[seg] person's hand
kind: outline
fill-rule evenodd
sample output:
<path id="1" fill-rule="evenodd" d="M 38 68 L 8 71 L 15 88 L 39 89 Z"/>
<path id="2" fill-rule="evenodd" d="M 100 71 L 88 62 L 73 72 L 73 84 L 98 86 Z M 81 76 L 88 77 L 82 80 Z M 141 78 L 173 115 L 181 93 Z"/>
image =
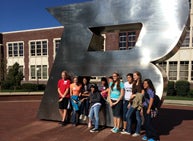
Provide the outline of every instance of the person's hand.
<path id="1" fill-rule="evenodd" d="M 140 114 L 143 118 L 143 110 L 141 108 L 140 113 Z"/>
<path id="2" fill-rule="evenodd" d="M 127 107 L 129 109 L 131 105 L 130 102 Z"/>
<path id="3" fill-rule="evenodd" d="M 150 109 L 147 109 L 147 112 L 145 113 L 150 114 Z"/>

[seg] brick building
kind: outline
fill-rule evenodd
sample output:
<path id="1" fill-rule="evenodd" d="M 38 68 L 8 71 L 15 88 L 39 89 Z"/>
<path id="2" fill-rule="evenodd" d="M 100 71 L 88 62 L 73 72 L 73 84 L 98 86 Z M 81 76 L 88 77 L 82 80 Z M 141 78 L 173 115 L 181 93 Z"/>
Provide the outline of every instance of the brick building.
<path id="1" fill-rule="evenodd" d="M 2 46 L 4 50 L 4 57 L 6 64 L 6 69 L 4 70 L 8 70 L 15 62 L 19 63 L 21 70 L 25 76 L 23 82 L 38 83 L 46 83 L 48 79 L 56 53 L 60 43 L 61 37 L 64 29 L 63 25 L 59 27 L 45 28 L 40 29 L 26 30 L 7 32 L 2 33 Z"/>

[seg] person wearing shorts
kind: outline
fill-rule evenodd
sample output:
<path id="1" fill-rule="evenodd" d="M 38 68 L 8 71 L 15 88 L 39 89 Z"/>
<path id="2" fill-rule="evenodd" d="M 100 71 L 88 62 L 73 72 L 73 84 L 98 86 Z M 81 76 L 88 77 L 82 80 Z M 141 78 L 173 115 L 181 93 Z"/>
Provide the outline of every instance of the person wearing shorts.
<path id="1" fill-rule="evenodd" d="M 63 71 L 61 74 L 61 78 L 58 82 L 58 87 L 57 91 L 58 89 L 59 102 L 58 100 L 59 106 L 59 112 L 61 116 L 61 123 L 63 127 L 66 123 L 65 121 L 67 113 L 67 108 L 69 103 L 70 93 L 69 94 L 70 86 L 70 80 L 68 79 L 68 75 L 66 71 Z"/>
<path id="2" fill-rule="evenodd" d="M 123 102 L 122 99 L 124 95 L 124 86 L 123 82 L 120 81 L 120 78 L 118 73 L 113 73 L 113 83 L 112 81 L 109 85 L 109 90 L 108 94 L 109 99 L 109 103 L 112 109 L 113 115 L 113 117 L 114 127 L 110 130 L 114 133 L 118 133 L 120 128 L 120 124 L 122 115 L 122 106 Z"/>

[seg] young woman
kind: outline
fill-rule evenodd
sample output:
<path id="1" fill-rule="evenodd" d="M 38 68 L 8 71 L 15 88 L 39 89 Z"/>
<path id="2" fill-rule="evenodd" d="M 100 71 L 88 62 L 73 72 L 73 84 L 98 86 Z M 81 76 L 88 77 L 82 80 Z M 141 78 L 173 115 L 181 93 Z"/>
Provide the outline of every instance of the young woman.
<path id="1" fill-rule="evenodd" d="M 158 135 L 155 129 L 152 124 L 151 111 L 153 104 L 155 93 L 155 89 L 151 80 L 149 79 L 145 79 L 143 83 L 144 91 L 145 89 L 144 99 L 145 99 L 143 104 L 143 108 L 144 118 L 145 119 L 144 124 L 145 129 L 146 133 L 146 134 L 142 139 L 142 140 L 153 141 L 159 140 L 159 139 Z"/>
<path id="2" fill-rule="evenodd" d="M 107 99 L 108 95 L 108 91 L 109 87 L 108 89 L 108 83 L 106 78 L 104 77 L 102 77 L 101 80 L 101 85 L 100 90 L 101 94 L 105 100 Z"/>
<path id="3" fill-rule="evenodd" d="M 123 105 L 122 99 L 124 95 L 124 84 L 120 81 L 120 77 L 118 73 L 113 73 L 113 83 L 112 81 L 109 85 L 109 93 L 108 91 L 109 99 L 109 103 L 112 109 L 113 113 L 113 117 L 114 127 L 110 130 L 114 133 L 120 132 L 119 131 L 120 126 L 120 122 L 122 115 L 122 103 Z"/>
<path id="4" fill-rule="evenodd" d="M 133 79 L 133 75 L 134 74 L 130 73 L 126 75 L 127 79 L 127 82 L 124 83 L 124 92 L 123 107 L 123 129 L 121 133 L 123 134 L 127 134 L 126 130 L 127 122 L 126 114 L 128 110 L 128 106 L 130 103 L 130 98 L 132 94 Z"/>
<path id="5" fill-rule="evenodd" d="M 101 95 L 96 84 L 92 84 L 91 86 L 90 99 L 90 104 L 89 119 L 89 126 L 91 126 L 91 122 L 95 123 L 94 124 L 94 128 L 89 131 L 92 132 L 98 132 L 99 130 L 99 112 L 101 105 Z"/>
<path id="6" fill-rule="evenodd" d="M 105 128 L 106 124 L 106 106 L 108 94 L 109 88 L 107 78 L 103 77 L 101 79 L 101 84 L 100 89 L 99 89 L 102 96 L 101 104 L 102 103 L 101 107 L 102 117 L 101 115 L 101 120 L 103 123 L 102 124 Z"/>
<path id="7" fill-rule="evenodd" d="M 86 77 L 84 77 L 83 80 L 82 84 L 83 82 L 81 93 L 80 99 L 81 99 L 80 114 L 80 115 L 79 119 L 83 119 L 85 122 L 87 118 L 89 113 L 89 100 L 88 98 L 90 94 L 90 84 Z"/>
<path id="8" fill-rule="evenodd" d="M 82 85 L 78 82 L 78 77 L 74 77 L 73 80 L 73 82 L 70 86 L 70 87 L 71 103 L 73 108 L 72 117 L 72 123 L 75 127 L 78 123 L 78 119 L 77 119 L 79 108 L 79 102 L 80 104 L 79 98 L 78 98 L 81 93 L 81 89 Z"/>
<path id="9" fill-rule="evenodd" d="M 65 121 L 66 119 L 67 111 L 68 103 L 70 96 L 70 92 L 69 94 L 70 88 L 70 80 L 68 79 L 68 75 L 66 71 L 63 71 L 61 74 L 61 78 L 58 82 L 58 87 L 57 91 L 58 90 L 59 99 L 58 103 L 59 101 L 59 110 L 61 117 L 62 120 L 61 121 L 63 127 L 66 123 Z"/>
<path id="10" fill-rule="evenodd" d="M 132 132 L 132 123 L 133 113 L 135 113 L 136 119 L 137 120 L 135 133 L 131 136 L 135 137 L 140 136 L 141 126 L 142 121 L 140 113 L 142 108 L 142 98 L 144 93 L 142 85 L 142 80 L 141 80 L 142 78 L 141 73 L 136 71 L 136 72 L 133 73 L 134 83 L 133 83 L 131 99 L 131 106 L 127 107 L 130 109 L 127 112 L 126 116 L 127 118 L 127 130 L 128 134 L 131 134 Z"/>

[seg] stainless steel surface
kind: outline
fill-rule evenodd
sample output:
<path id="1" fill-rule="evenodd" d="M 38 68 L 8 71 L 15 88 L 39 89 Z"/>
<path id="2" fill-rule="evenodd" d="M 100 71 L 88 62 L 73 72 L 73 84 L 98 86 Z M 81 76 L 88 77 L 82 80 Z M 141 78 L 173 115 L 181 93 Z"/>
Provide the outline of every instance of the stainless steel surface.
<path id="1" fill-rule="evenodd" d="M 120 73 L 125 79 L 125 75 L 129 72 L 133 72 L 136 70 L 142 73 L 143 78 L 150 78 L 153 82 L 156 88 L 157 94 L 161 97 L 163 93 L 164 80 L 166 80 L 166 76 L 161 73 L 161 72 L 155 64 L 156 62 L 164 60 L 170 57 L 177 51 L 185 35 L 185 30 L 189 15 L 189 5 L 188 0 L 94 0 L 94 1 L 69 5 L 54 8 L 50 8 L 49 11 L 64 27 L 65 32 L 62 37 L 62 42 L 54 63 L 43 99 L 39 109 L 38 117 L 41 119 L 60 120 L 57 109 L 57 82 L 60 77 L 61 70 L 66 70 L 71 73 L 78 75 L 95 76 L 109 76 L 115 71 Z M 136 24 L 141 22 L 142 28 L 137 42 L 135 48 L 130 50 L 104 51 L 88 51 L 89 45 L 93 35 L 90 29 L 94 28 L 99 29 L 94 31 L 99 37 L 101 33 L 106 33 L 106 28 L 110 26 L 133 24 Z"/>

